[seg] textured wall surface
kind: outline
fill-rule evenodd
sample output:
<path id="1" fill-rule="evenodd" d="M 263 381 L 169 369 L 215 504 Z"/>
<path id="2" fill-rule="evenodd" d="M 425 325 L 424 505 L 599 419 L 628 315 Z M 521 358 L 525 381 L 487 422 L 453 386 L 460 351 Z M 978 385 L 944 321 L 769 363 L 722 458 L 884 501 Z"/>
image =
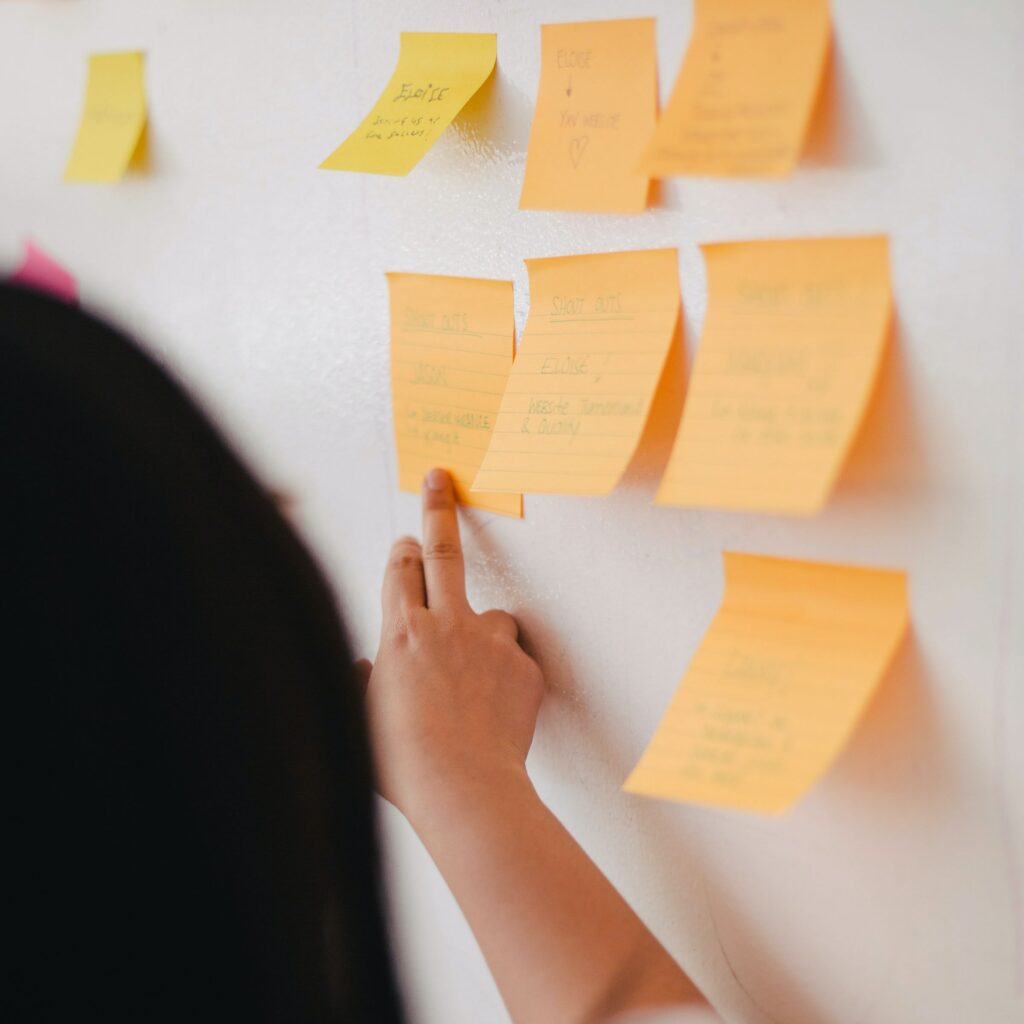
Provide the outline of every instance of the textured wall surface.
<path id="1" fill-rule="evenodd" d="M 531 764 L 542 794 L 732 1021 L 849 1024 L 1008 1022 L 1022 1015 L 1021 883 L 1024 870 L 1024 303 L 1024 6 L 1017 0 L 834 0 L 834 57 L 806 156 L 793 178 L 778 182 L 666 181 L 658 208 L 634 217 L 518 212 L 517 203 L 537 78 L 540 22 L 657 14 L 662 97 L 672 85 L 691 25 L 691 3 L 674 0 L 374 0 L 174 0 L 4 0 L 0 5 L 0 265 L 14 265 L 23 236 L 33 237 L 79 275 L 84 301 L 137 331 L 211 406 L 261 475 L 298 495 L 300 524 L 335 583 L 362 653 L 374 651 L 380 571 L 393 536 L 418 529 L 417 498 L 397 493 L 388 395 L 387 269 L 514 278 L 519 329 L 528 305 L 523 257 L 658 246 L 679 246 L 687 364 L 696 346 L 706 301 L 699 242 L 871 231 L 890 233 L 898 324 L 875 404 L 832 502 L 812 520 L 651 507 L 664 450 L 649 444 L 616 494 L 605 500 L 528 497 L 522 523 L 474 513 L 465 518 L 474 600 L 514 610 L 551 683 Z M 841 759 L 795 811 L 776 820 L 649 801 L 618 792 L 664 708 L 721 597 L 722 548 L 909 569 L 913 635 Z M 315 168 L 368 110 L 395 63 L 399 29 L 498 31 L 499 74 L 406 180 L 323 172 Z M 481 957 L 447 890 L 402 820 L 384 811 L 398 949 L 414 1024 L 488 1024 L 507 1020 Z M 87 51 L 146 49 L 152 171 L 111 187 L 60 184 L 82 99 Z M 662 400 L 661 416 L 678 415 L 679 388 Z"/>

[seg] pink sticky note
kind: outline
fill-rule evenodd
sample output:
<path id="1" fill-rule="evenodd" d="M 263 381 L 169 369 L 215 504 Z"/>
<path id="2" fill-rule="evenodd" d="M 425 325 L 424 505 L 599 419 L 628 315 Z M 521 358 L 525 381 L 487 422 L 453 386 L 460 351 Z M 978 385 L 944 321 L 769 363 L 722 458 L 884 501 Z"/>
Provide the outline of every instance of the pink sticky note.
<path id="1" fill-rule="evenodd" d="M 25 246 L 25 254 L 21 265 L 9 279 L 13 282 L 48 293 L 66 302 L 73 303 L 77 301 L 78 293 L 76 280 L 71 274 L 31 241 L 26 241 Z"/>

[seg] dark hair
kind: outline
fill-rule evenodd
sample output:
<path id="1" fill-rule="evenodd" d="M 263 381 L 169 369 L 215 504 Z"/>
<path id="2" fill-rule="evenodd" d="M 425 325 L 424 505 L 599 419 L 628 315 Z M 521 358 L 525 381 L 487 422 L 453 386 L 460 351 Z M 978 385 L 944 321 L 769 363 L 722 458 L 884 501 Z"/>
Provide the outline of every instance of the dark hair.
<path id="1" fill-rule="evenodd" d="M 368 739 L 351 657 L 328 587 L 276 507 L 178 385 L 124 336 L 88 314 L 38 294 L 0 284 L 0 519 L 3 523 L 3 688 L 13 768 L 8 777 L 7 845 L 14 858 L 7 930 L 20 950 L 13 969 L 39 1020 L 92 1011 L 105 1021 L 198 1020 L 397 1022 L 401 1017 L 383 917 Z"/>

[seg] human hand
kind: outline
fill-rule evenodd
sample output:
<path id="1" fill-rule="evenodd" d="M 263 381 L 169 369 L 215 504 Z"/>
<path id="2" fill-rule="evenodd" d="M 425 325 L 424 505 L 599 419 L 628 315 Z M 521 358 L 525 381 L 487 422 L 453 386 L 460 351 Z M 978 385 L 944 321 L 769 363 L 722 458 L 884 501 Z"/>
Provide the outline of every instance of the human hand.
<path id="1" fill-rule="evenodd" d="M 414 822 L 434 804 L 463 796 L 525 774 L 525 760 L 531 744 L 544 686 L 539 666 L 517 645 L 518 625 L 510 614 L 496 609 L 476 614 L 468 604 L 453 485 L 447 472 L 433 469 L 425 478 L 423 496 L 423 545 L 406 536 L 393 545 L 383 583 L 383 622 L 379 649 L 367 685 L 367 707 L 380 792 Z"/>

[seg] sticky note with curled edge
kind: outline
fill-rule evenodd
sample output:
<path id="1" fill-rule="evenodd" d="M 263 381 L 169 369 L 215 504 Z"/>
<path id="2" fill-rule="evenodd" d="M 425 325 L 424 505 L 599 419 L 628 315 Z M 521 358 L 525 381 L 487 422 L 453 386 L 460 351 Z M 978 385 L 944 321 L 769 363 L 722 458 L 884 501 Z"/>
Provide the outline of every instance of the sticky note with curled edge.
<path id="1" fill-rule="evenodd" d="M 541 76 L 529 143 L 520 208 L 533 209 L 630 213 L 643 211 L 647 203 L 649 179 L 637 166 L 655 126 L 657 103 L 657 74 L 654 18 L 541 25 Z"/>
<path id="2" fill-rule="evenodd" d="M 739 177 L 779 177 L 790 173 L 799 158 L 820 86 L 830 39 L 828 0 L 695 0 L 693 31 L 681 70 L 641 164 L 652 176 L 685 175 Z"/>
<path id="3" fill-rule="evenodd" d="M 401 490 L 419 492 L 425 473 L 434 466 L 450 471 L 461 503 L 512 516 L 522 516 L 522 495 L 470 492 L 470 487 L 488 444 L 514 355 L 514 320 L 512 282 L 418 274 L 388 273 L 391 314 L 391 372 L 394 424 Z"/>
<path id="4" fill-rule="evenodd" d="M 130 51 L 89 56 L 88 75 L 85 100 L 74 145 L 64 172 L 64 181 L 87 182 L 115 182 L 123 176 L 140 146 L 147 120 L 147 114 L 144 84 L 144 56 L 143 52 Z"/>
<path id="5" fill-rule="evenodd" d="M 406 175 L 434 144 L 448 125 L 493 72 L 496 61 L 496 35 L 488 33 L 436 33 L 402 32 L 399 59 L 394 73 L 372 110 L 351 135 L 321 163 L 320 168 L 402 176 Z"/>
<path id="6" fill-rule="evenodd" d="M 77 301 L 77 283 L 73 275 L 33 242 L 27 240 L 23 259 L 21 264 L 10 277 L 11 282 L 53 295 L 65 302 L 72 303 Z"/>
<path id="7" fill-rule="evenodd" d="M 530 284 L 530 311 L 489 446 L 474 483 L 474 489 L 597 495 L 607 494 L 616 486 L 635 450 L 646 421 L 680 314 L 677 254 L 674 248 L 526 260 Z"/>
<path id="8" fill-rule="evenodd" d="M 875 384 L 890 329 L 892 302 L 887 238 L 880 236 L 712 244 L 702 247 L 708 276 L 708 307 L 680 426 L 656 499 L 657 503 L 809 515 L 819 511 L 827 499 L 862 420 Z"/>
<path id="9" fill-rule="evenodd" d="M 900 572 L 732 553 L 724 553 L 725 597 L 642 757 L 623 787 L 631 793 L 770 814 L 785 811 L 821 777 L 842 749 L 894 655 L 908 625 L 906 576 Z"/>

